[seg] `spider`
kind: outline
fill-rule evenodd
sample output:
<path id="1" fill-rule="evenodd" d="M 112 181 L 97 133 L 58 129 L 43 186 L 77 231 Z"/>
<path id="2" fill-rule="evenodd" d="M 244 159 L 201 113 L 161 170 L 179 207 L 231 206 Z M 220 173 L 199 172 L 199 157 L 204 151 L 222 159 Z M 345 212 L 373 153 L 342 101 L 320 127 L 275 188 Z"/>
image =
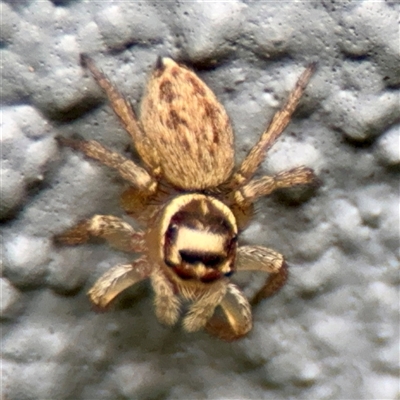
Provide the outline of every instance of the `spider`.
<path id="1" fill-rule="evenodd" d="M 75 245 L 87 242 L 92 237 L 103 238 L 112 246 L 123 251 L 141 254 L 134 262 L 115 266 L 102 275 L 88 292 L 91 302 L 100 309 L 106 309 L 117 296 L 128 287 L 148 278 L 153 288 L 155 314 L 161 323 L 172 325 L 179 320 L 182 300 L 190 303 L 183 320 L 184 331 L 191 332 L 203 329 L 223 340 L 231 341 L 245 336 L 252 329 L 252 314 L 250 305 L 274 294 L 285 284 L 289 270 L 282 255 L 271 249 L 259 246 L 238 246 L 238 235 L 247 225 L 253 214 L 253 203 L 259 198 L 270 194 L 277 189 L 306 184 L 316 184 L 318 180 L 312 169 L 302 166 L 270 176 L 253 177 L 268 150 L 286 127 L 315 69 L 315 64 L 309 65 L 301 75 L 282 109 L 275 114 L 269 126 L 239 166 L 234 170 L 233 132 L 227 113 L 214 94 L 194 72 L 169 58 L 158 58 L 142 101 L 139 120 L 128 102 L 88 55 L 81 54 L 81 64 L 89 70 L 110 101 L 112 108 L 131 137 L 142 160 L 142 166 L 96 142 L 67 138 L 58 138 L 61 144 L 82 152 L 86 156 L 114 169 L 129 185 L 121 196 L 121 207 L 142 226 L 142 230 L 136 230 L 121 218 L 109 215 L 96 215 L 80 222 L 55 237 L 57 243 Z M 247 270 L 265 271 L 269 275 L 262 287 L 250 301 L 229 278 L 234 272 Z"/>

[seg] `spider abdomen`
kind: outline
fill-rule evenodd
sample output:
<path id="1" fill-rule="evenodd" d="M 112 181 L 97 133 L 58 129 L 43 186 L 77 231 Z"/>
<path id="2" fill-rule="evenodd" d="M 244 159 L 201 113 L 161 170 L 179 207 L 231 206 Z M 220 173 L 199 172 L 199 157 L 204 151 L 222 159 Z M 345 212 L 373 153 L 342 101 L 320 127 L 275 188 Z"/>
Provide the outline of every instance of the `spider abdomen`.
<path id="1" fill-rule="evenodd" d="M 161 59 L 148 84 L 147 93 L 142 102 L 141 111 L 141 119 L 145 134 L 147 140 L 136 144 L 138 151 L 145 163 L 153 168 L 159 167 L 164 178 L 175 187 L 186 190 L 201 190 L 220 185 L 230 176 L 234 164 L 233 133 L 228 116 L 223 106 L 219 103 L 211 90 L 191 71 L 168 58 Z M 153 146 L 153 151 L 149 151 L 148 145 Z"/>

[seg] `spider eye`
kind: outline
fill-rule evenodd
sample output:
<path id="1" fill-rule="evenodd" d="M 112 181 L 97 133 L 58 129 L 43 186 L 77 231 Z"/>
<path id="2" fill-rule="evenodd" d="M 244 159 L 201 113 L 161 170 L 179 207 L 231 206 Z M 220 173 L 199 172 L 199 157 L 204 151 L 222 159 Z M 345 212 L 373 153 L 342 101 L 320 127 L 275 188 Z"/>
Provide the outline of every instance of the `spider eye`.
<path id="1" fill-rule="evenodd" d="M 175 224 L 171 223 L 168 227 L 166 234 L 170 236 L 175 236 L 178 230 L 178 226 Z"/>
<path id="2" fill-rule="evenodd" d="M 183 261 L 189 264 L 193 264 L 201 263 L 207 267 L 214 268 L 223 262 L 223 256 L 216 254 L 190 252 L 184 250 L 180 250 L 179 253 Z"/>

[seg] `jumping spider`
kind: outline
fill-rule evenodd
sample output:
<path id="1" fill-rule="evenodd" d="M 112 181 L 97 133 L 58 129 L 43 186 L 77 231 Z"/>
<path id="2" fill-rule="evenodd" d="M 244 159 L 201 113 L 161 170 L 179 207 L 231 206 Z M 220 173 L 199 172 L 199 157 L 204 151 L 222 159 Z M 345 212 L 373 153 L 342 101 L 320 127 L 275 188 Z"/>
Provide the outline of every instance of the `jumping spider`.
<path id="1" fill-rule="evenodd" d="M 142 101 L 139 121 L 127 101 L 87 55 L 81 55 L 81 61 L 107 95 L 114 111 L 131 137 L 143 162 L 141 166 L 119 154 L 111 151 L 95 141 L 60 138 L 60 142 L 116 170 L 129 185 L 120 198 L 124 210 L 144 227 L 142 231 L 135 230 L 123 219 L 108 215 L 96 215 L 79 223 L 56 237 L 57 242 L 69 245 L 85 243 L 92 237 L 104 238 L 115 248 L 142 255 L 130 264 L 115 266 L 98 279 L 88 293 L 90 299 L 98 308 L 106 308 L 119 293 L 136 283 L 149 277 L 153 288 L 155 312 L 160 322 L 169 325 L 175 324 L 179 317 L 182 298 L 191 303 L 183 322 L 184 329 L 189 332 L 204 329 L 223 340 L 235 340 L 245 335 L 252 329 L 252 316 L 250 304 L 276 293 L 287 281 L 287 267 L 282 255 L 273 250 L 258 246 L 238 246 L 238 234 L 245 228 L 253 214 L 253 204 L 259 197 L 271 194 L 274 190 L 302 184 L 315 184 L 317 179 L 312 169 L 302 166 L 270 176 L 253 178 L 267 151 L 286 127 L 315 69 L 314 65 L 308 66 L 302 74 L 283 108 L 275 114 L 269 126 L 238 168 L 234 169 L 233 132 L 226 112 L 213 93 L 192 71 L 168 58 L 159 58 L 148 84 L 147 92 Z M 234 272 L 245 270 L 265 271 L 269 275 L 264 285 L 250 302 L 228 278 Z"/>

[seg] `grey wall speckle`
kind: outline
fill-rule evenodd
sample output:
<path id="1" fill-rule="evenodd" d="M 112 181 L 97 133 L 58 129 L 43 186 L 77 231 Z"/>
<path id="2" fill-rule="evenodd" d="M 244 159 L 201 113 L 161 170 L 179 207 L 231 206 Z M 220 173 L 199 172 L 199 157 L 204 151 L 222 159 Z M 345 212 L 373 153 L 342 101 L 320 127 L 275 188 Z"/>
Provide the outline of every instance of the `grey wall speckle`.
<path id="1" fill-rule="evenodd" d="M 2 109 L 1 230 L 3 253 L 0 287 L 2 318 L 2 395 L 9 400 L 42 399 L 362 399 L 398 399 L 400 395 L 399 312 L 399 188 L 400 156 L 399 119 L 400 49 L 398 25 L 399 3 L 384 1 L 258 2 L 244 1 L 186 2 L 122 1 L 9 1 L 1 4 Z M 203 333 L 185 334 L 180 327 L 165 328 L 155 320 L 149 285 L 140 284 L 127 291 L 111 312 L 96 315 L 84 294 L 99 275 L 115 264 L 130 260 L 129 256 L 95 244 L 72 248 L 54 247 L 51 236 L 94 213 L 121 215 L 117 197 L 124 185 L 111 170 L 57 145 L 55 136 L 78 134 L 129 155 L 129 140 L 91 76 L 79 65 L 79 53 L 88 52 L 137 109 L 156 55 L 168 55 L 191 66 L 218 96 L 231 117 L 236 136 L 237 161 L 243 158 L 286 98 L 307 63 L 318 60 L 318 68 L 291 124 L 269 153 L 260 171 L 269 174 L 304 163 L 316 170 L 324 185 L 306 201 L 297 202 L 295 194 L 280 194 L 257 202 L 257 217 L 241 238 L 249 243 L 265 245 L 283 253 L 290 265 L 290 281 L 277 296 L 260 304 L 254 311 L 254 329 L 247 338 L 229 345 Z M 247 294 L 260 283 L 261 274 L 236 277 Z"/>

